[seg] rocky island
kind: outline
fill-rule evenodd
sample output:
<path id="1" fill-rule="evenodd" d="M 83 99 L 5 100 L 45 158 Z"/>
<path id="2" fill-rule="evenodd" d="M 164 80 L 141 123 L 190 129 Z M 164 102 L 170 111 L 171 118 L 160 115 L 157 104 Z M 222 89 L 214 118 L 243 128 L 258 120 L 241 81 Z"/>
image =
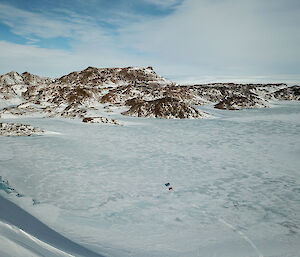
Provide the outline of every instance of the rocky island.
<path id="1" fill-rule="evenodd" d="M 147 101 L 143 100 L 138 100 L 132 101 L 132 99 L 127 101 L 126 104 L 130 106 L 129 110 L 122 113 L 124 115 L 139 117 L 164 118 L 169 119 L 184 119 L 186 118 L 190 119 L 194 119 L 208 117 L 209 115 L 203 112 L 201 112 L 197 109 L 183 101 L 181 101 L 175 98 L 169 97 L 165 97 L 154 100 Z"/>
<path id="2" fill-rule="evenodd" d="M 0 136 L 25 136 L 40 135 L 44 135 L 45 133 L 45 131 L 41 129 L 28 125 L 11 123 L 0 123 Z"/>
<path id="3" fill-rule="evenodd" d="M 25 72 L 21 74 L 13 71 L 0 76 L 0 105 L 4 108 L 0 109 L 0 118 L 23 117 L 46 117 L 51 118 L 55 117 L 79 119 L 87 123 L 101 123 L 119 125 L 122 123 L 109 116 L 114 113 L 137 117 L 165 118 L 170 119 L 193 119 L 206 118 L 210 115 L 199 110 L 196 106 L 210 104 L 219 109 L 236 110 L 247 108 L 265 108 L 269 106 L 268 101 L 281 100 L 300 100 L 300 87 L 295 85 L 290 87 L 286 84 L 248 84 L 220 83 L 189 85 L 179 85 L 157 74 L 152 67 L 142 68 L 133 67 L 119 68 L 101 68 L 89 67 L 84 70 L 74 72 L 56 79 L 45 78 Z"/>

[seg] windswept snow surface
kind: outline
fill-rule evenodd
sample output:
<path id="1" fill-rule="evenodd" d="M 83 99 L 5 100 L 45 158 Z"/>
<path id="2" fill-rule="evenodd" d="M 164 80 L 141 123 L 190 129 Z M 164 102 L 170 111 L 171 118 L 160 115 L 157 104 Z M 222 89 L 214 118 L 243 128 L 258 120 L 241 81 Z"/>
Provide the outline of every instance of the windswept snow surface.
<path id="1" fill-rule="evenodd" d="M 12 193 L 0 192 L 2 196 L 10 199 L 58 232 L 100 254 L 117 257 L 164 256 L 180 257 L 185 256 L 260 257 L 299 256 L 300 246 L 300 104 L 293 102 L 275 102 L 272 108 L 235 111 L 217 110 L 210 107 L 200 107 L 214 115 L 215 119 L 199 120 L 180 120 L 140 119 L 118 116 L 126 126 L 113 126 L 81 123 L 75 120 L 49 119 L 19 119 L 23 122 L 61 134 L 38 137 L 0 138 L 1 177 L 25 197 L 17 197 Z M 164 186 L 168 181 L 174 190 L 170 191 Z"/>
<path id="2" fill-rule="evenodd" d="M 0 196 L 0 203 L 1 207 L 0 218 L 0 256 L 6 257 L 13 256 L 11 257 L 22 256 L 38 256 L 57 257 L 66 256 L 103 257 L 73 242 L 51 229 L 34 217 L 13 203 L 5 199 Z"/>

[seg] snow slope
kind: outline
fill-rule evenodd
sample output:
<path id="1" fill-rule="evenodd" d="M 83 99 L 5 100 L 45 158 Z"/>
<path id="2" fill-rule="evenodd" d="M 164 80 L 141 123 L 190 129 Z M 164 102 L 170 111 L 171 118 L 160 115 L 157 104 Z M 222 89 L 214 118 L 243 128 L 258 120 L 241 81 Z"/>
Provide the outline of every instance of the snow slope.
<path id="1" fill-rule="evenodd" d="M 0 217 L 0 256 L 10 257 L 41 256 L 53 257 L 56 256 L 82 256 L 101 257 L 101 255 L 95 253 L 75 243 L 63 236 L 53 230 L 25 211 L 13 203 L 0 196 L 0 204 L 1 208 Z"/>

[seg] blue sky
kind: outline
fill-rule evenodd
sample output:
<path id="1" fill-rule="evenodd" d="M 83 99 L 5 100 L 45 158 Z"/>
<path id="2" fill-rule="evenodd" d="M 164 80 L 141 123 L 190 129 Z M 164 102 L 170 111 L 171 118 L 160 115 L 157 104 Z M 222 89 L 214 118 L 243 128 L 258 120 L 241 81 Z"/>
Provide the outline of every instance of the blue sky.
<path id="1" fill-rule="evenodd" d="M 278 80 L 300 81 L 300 1 L 296 0 L 62 0 L 58 1 L 44 0 L 0 0 L 0 74 L 13 70 L 20 72 L 27 71 L 37 74 L 55 77 L 90 66 L 103 67 L 130 66 L 153 66 L 156 71 L 167 77 L 179 81 L 242 80 L 248 81 L 261 80 Z"/>

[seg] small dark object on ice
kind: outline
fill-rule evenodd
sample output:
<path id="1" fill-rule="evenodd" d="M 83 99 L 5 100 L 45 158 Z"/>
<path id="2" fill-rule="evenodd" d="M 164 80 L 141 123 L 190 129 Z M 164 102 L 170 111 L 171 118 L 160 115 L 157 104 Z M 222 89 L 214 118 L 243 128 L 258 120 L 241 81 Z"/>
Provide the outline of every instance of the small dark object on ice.
<path id="1" fill-rule="evenodd" d="M 173 190 L 172 185 L 171 187 L 170 183 L 166 183 L 165 186 L 168 187 L 169 190 Z"/>

